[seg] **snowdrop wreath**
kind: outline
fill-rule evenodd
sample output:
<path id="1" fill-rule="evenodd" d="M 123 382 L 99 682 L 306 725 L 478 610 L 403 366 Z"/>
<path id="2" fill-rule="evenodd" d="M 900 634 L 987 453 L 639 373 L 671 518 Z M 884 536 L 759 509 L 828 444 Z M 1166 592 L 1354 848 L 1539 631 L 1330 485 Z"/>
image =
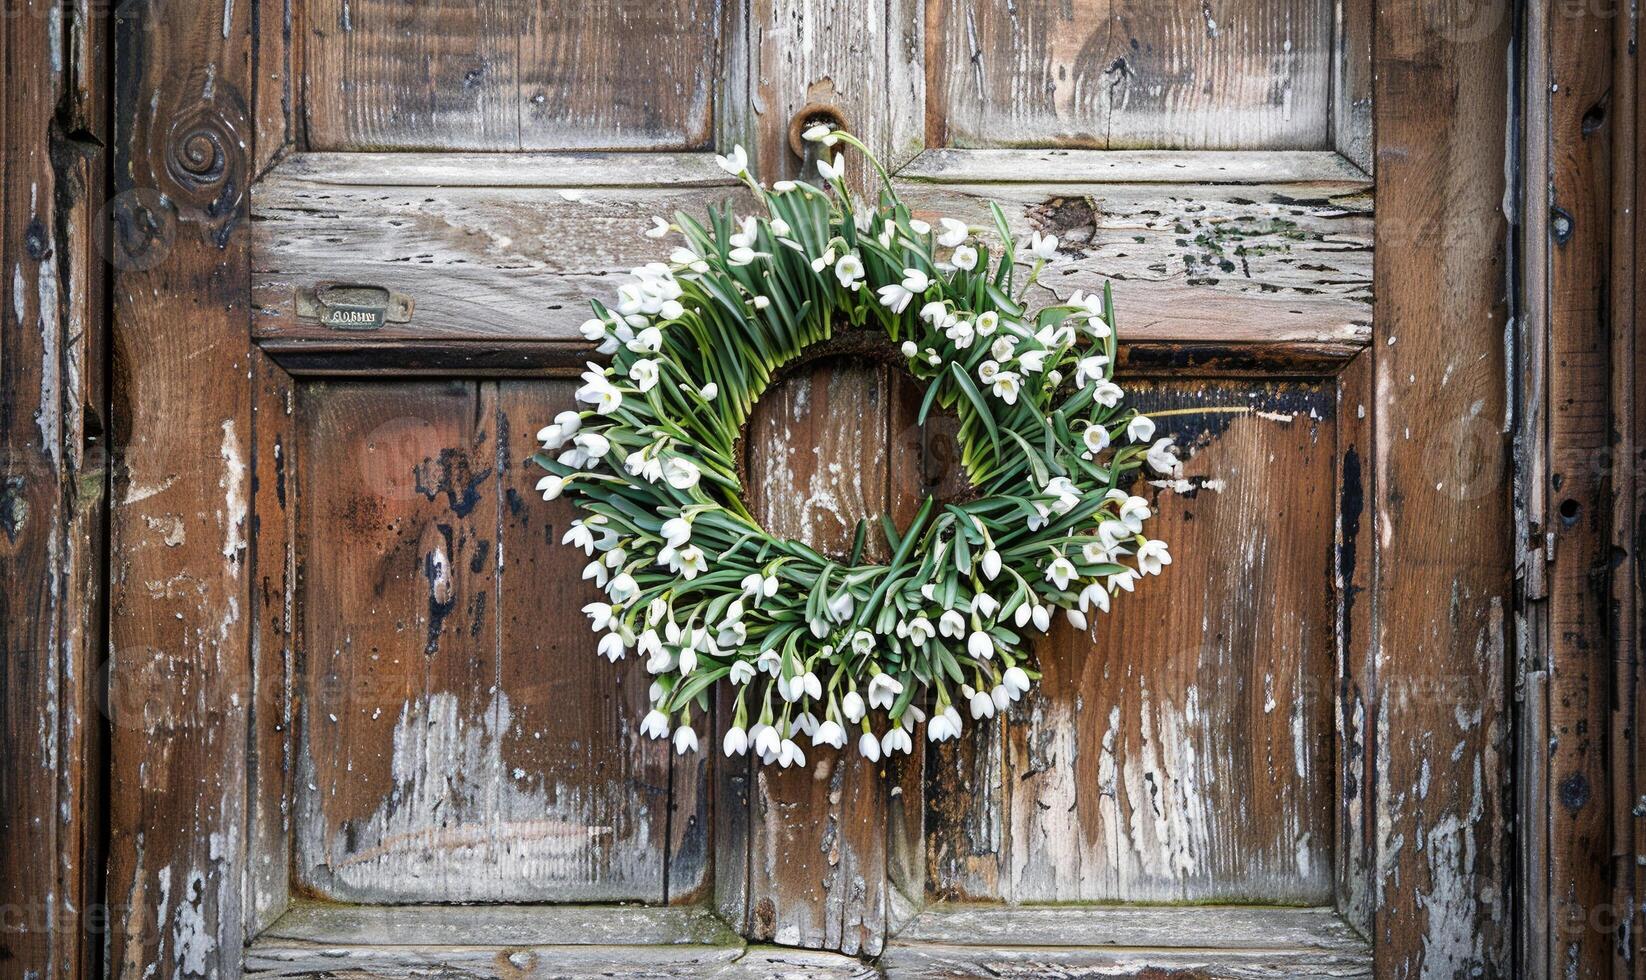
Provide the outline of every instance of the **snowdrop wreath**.
<path id="1" fill-rule="evenodd" d="M 615 662 L 636 650 L 654 678 L 642 731 L 687 752 L 698 748 L 693 718 L 708 715 L 716 687 L 729 684 L 732 707 L 721 745 L 728 756 L 754 751 L 766 764 L 805 765 L 803 742 L 842 748 L 850 739 L 868 760 L 912 750 L 917 723 L 934 742 L 960 735 L 964 710 L 977 720 L 1007 708 L 1036 680 L 1029 640 L 1050 628 L 1053 608 L 1084 629 L 1088 614 L 1171 561 L 1165 544 L 1141 533 L 1150 507 L 1121 488 L 1141 464 L 1169 473 L 1178 462 L 1150 419 L 1120 406 L 1110 290 L 1030 312 L 1024 295 L 1056 251 L 1056 238 L 1037 235 L 1015 245 L 999 207 L 993 208 L 996 249 L 960 220 L 941 218 L 936 227 L 913 217 L 868 149 L 848 133 L 818 126 L 805 136 L 828 147 L 848 143 L 864 153 L 884 181 L 879 204 L 871 209 L 850 199 L 839 153 L 817 167 L 829 188 L 785 180 L 767 189 L 752 178 L 741 146 L 718 163 L 746 183 L 766 213 L 737 220 L 727 211 L 655 221 L 651 237 L 682 237 L 667 261 L 644 266 L 582 328 L 610 363 L 589 363 L 576 397 L 583 409 L 564 412 L 540 432 L 544 499 L 567 494 L 581 510 L 563 539 L 593 558 L 583 574 L 603 588 L 607 600 L 586 605 L 601 654 Z M 935 404 L 958 415 L 962 465 L 978 494 L 967 502 L 940 505 L 928 497 L 906 529 L 882 518 L 889 562 L 862 561 L 868 525 L 860 525 L 849 557 L 841 561 L 764 531 L 741 501 L 736 454 L 741 427 L 780 367 L 845 327 L 882 330 L 925 391 L 921 421 Z"/>

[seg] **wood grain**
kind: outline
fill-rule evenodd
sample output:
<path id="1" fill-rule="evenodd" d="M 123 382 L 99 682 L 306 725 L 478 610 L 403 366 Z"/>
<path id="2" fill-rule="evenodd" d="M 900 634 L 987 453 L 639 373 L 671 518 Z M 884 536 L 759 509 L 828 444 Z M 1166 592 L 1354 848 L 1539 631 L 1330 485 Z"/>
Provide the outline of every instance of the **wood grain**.
<path id="1" fill-rule="evenodd" d="M 0 549 L 0 691 L 0 900 L 0 969 L 20 976 L 71 977 L 91 969 L 99 943 L 88 910 L 98 893 L 101 853 L 101 729 L 95 697 L 104 653 L 100 634 L 106 465 L 100 427 L 105 418 L 103 278 L 93 239 L 108 166 L 99 142 L 108 138 L 107 115 L 90 88 L 100 81 L 106 31 L 84 4 L 21 3 L 7 10 L 0 41 L 6 83 L 0 87 L 0 307 Z M 85 142 L 67 139 L 65 123 Z"/>
<path id="2" fill-rule="evenodd" d="M 1162 4 L 1139 0 L 1083 0 L 1058 5 L 1041 0 L 1008 6 L 951 0 L 927 0 L 927 145 L 967 147 L 1002 146 L 1193 149 L 1326 148 L 1328 130 L 1333 9 L 1325 0 L 1223 0 L 1199 4 Z"/>
<path id="3" fill-rule="evenodd" d="M 1334 530 L 1334 391 L 1319 383 L 1133 382 L 1130 389 L 1145 410 L 1247 405 L 1251 413 L 1173 416 L 1160 424 L 1189 450 L 1182 477 L 1144 488 L 1161 513 L 1148 532 L 1169 541 L 1177 558 L 1162 578 L 1147 580 L 1084 634 L 1060 624 L 1037 651 L 1044 678 L 1034 694 L 1012 709 L 1000 738 L 934 753 L 929 783 L 936 805 L 928 815 L 929 880 L 939 896 L 1014 901 L 1242 901 L 1323 904 L 1333 901 L 1333 609 L 1330 563 Z"/>
<path id="4" fill-rule="evenodd" d="M 878 955 L 885 941 L 887 919 L 887 809 L 890 788 L 882 765 L 868 763 L 849 746 L 844 750 L 810 746 L 805 739 L 808 767 L 785 769 L 737 760 L 727 766 L 746 770 L 746 809 L 725 811 L 731 820 L 746 814 L 748 827 L 742 840 L 731 838 L 724 859 L 731 874 L 739 874 L 738 859 L 746 862 L 746 892 L 737 903 L 747 917 L 745 934 L 760 942 Z M 826 553 L 848 557 L 858 520 L 875 521 L 883 513 L 908 519 L 904 502 L 914 497 L 900 487 L 915 474 L 907 440 L 896 437 L 912 418 L 912 406 L 897 398 L 898 389 L 909 383 L 884 367 L 825 362 L 780 382 L 762 397 L 745 432 L 750 512 L 773 534 L 792 536 Z M 891 507 L 890 486 L 900 484 L 899 505 Z M 910 409 L 905 418 L 892 411 L 893 404 Z"/>
<path id="5" fill-rule="evenodd" d="M 307 886 L 330 898 L 358 901 L 662 900 L 666 893 L 671 768 L 666 746 L 641 740 L 636 728 L 646 706 L 645 678 L 638 660 L 614 666 L 598 658 L 578 608 L 597 596 L 560 542 L 570 505 L 538 502 L 525 460 L 538 424 L 570 404 L 570 382 L 499 384 L 448 380 L 392 384 L 316 382 L 302 390 L 304 479 L 302 611 L 306 649 L 296 828 L 297 873 Z"/>
<path id="6" fill-rule="evenodd" d="M 1510 18 L 1502 6 L 1424 5 L 1418 17 L 1405 4 L 1378 7 L 1375 79 L 1378 279 L 1375 288 L 1374 342 L 1376 407 L 1371 515 L 1379 550 L 1371 595 L 1377 692 L 1374 746 L 1377 895 L 1373 931 L 1378 976 L 1508 975 L 1508 856 L 1504 785 L 1510 568 L 1504 339 L 1507 225 L 1502 211 Z"/>
<path id="7" fill-rule="evenodd" d="M 204 17 L 196 5 L 153 0 L 121 7 L 114 20 L 116 232 L 111 243 L 114 423 L 110 545 L 110 832 L 107 901 L 111 911 L 104 968 L 112 976 L 230 974 L 243 944 L 250 688 L 247 556 L 251 441 L 245 190 L 250 171 L 250 4 L 231 4 Z"/>
<path id="8" fill-rule="evenodd" d="M 634 149 L 676 150 L 705 148 L 711 140 L 717 72 L 702 70 L 719 59 L 728 6 L 711 0 L 679 0 L 658 4 L 601 4 L 582 7 L 489 0 L 472 4 L 402 4 L 379 0 L 323 0 L 309 5 L 304 110 L 310 147 L 328 150 L 429 149 L 467 150 Z"/>
<path id="9" fill-rule="evenodd" d="M 325 279 L 375 283 L 412 296 L 417 304 L 410 324 L 388 324 L 369 339 L 574 340 L 591 298 L 612 293 L 611 274 L 660 257 L 663 248 L 640 235 L 652 214 L 695 213 L 727 195 L 720 190 L 642 189 L 567 191 L 503 188 L 339 186 L 291 176 L 282 168 L 256 188 L 255 331 L 262 338 L 335 338 L 336 331 L 295 317 L 293 290 Z M 1115 280 L 1126 334 L 1134 340 L 1302 341 L 1362 345 L 1369 334 L 1371 199 L 1352 183 L 1245 186 L 1152 184 L 908 185 L 904 195 L 922 216 L 950 215 L 988 227 L 987 201 L 1000 200 L 1016 236 L 1038 229 L 1059 235 L 1064 250 L 1032 300 L 1042 303 Z"/>

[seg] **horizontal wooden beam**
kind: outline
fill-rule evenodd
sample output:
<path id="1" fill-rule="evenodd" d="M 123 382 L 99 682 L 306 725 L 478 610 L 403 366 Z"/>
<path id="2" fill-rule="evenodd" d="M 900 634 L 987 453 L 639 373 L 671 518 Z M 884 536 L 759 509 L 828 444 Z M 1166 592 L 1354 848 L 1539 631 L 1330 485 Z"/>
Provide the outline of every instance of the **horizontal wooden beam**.
<path id="1" fill-rule="evenodd" d="M 276 182 L 291 181 L 336 186 L 415 187 L 505 187 L 570 188 L 581 187 L 734 186 L 739 182 L 714 162 L 714 153 L 650 152 L 494 153 L 472 152 L 311 152 L 292 155 L 270 171 L 266 179 Z"/>
<path id="2" fill-rule="evenodd" d="M 402 185 L 397 176 L 371 186 L 327 182 L 307 176 L 311 164 L 300 154 L 253 188 L 254 335 L 264 339 L 348 342 L 466 340 L 490 343 L 575 341 L 592 299 L 612 297 L 624 271 L 666 255 L 667 243 L 642 237 L 653 215 L 698 214 L 720 200 L 750 205 L 733 187 L 663 184 L 640 187 L 550 187 L 500 183 L 534 179 L 511 166 L 489 168 L 497 184 L 462 186 Z M 1370 335 L 1372 200 L 1357 184 L 936 184 L 904 183 L 903 195 L 919 217 L 955 216 L 984 229 L 992 227 L 988 204 L 1001 203 L 1014 237 L 1037 231 L 1058 235 L 1061 250 L 1028 297 L 1032 304 L 1051 303 L 1114 282 L 1122 337 L 1153 342 L 1300 344 L 1364 346 Z M 411 318 L 367 333 L 343 332 L 300 315 L 297 294 L 327 281 L 381 286 L 411 299 Z"/>
<path id="3" fill-rule="evenodd" d="M 941 149 L 926 150 L 899 171 L 898 177 L 943 183 L 1046 183 L 1069 184 L 1110 183 L 1174 183 L 1241 184 L 1318 183 L 1370 187 L 1371 177 L 1344 156 L 1332 151 L 1279 151 L 1245 150 L 1221 151 L 1034 149 Z"/>

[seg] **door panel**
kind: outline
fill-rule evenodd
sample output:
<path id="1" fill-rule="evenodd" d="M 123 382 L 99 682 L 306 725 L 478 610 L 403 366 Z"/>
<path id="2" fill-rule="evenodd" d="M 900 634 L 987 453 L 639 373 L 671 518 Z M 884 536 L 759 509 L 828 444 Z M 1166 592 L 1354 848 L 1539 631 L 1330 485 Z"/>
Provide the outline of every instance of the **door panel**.
<path id="1" fill-rule="evenodd" d="M 299 888 L 341 902 L 665 899 L 671 801 L 691 816 L 697 793 L 670 801 L 671 761 L 666 746 L 639 738 L 648 681 L 637 660 L 613 666 L 593 654 L 579 607 L 599 595 L 559 543 L 571 507 L 537 501 L 525 460 L 537 421 L 571 405 L 571 382 L 311 382 L 298 393 L 303 495 L 299 606 L 303 611 L 294 857 Z M 688 760 L 681 778 L 696 778 Z"/>
<path id="2" fill-rule="evenodd" d="M 970 901 L 1209 901 L 1324 905 L 1333 902 L 1334 823 L 1334 523 L 1335 387 L 1331 382 L 1191 381 L 1133 379 L 1136 404 L 1152 411 L 1241 406 L 1250 410 L 1162 417 L 1160 427 L 1186 449 L 1182 476 L 1141 482 L 1137 488 L 1160 513 L 1150 533 L 1170 542 L 1175 562 L 1161 578 L 1148 580 L 1083 633 L 1061 622 L 1038 651 L 1045 681 L 1002 723 L 980 725 L 975 738 L 934 747 L 928 754 L 928 886 L 934 897 Z"/>
<path id="3" fill-rule="evenodd" d="M 703 67 L 719 63 L 726 4 L 718 0 L 672 0 L 660 3 L 625 0 L 582 5 L 514 0 L 401 4 L 392 0 L 316 0 L 308 6 L 306 121 L 310 148 L 317 150 L 433 149 L 451 150 L 696 149 L 710 145 L 717 75 Z"/>
<path id="4" fill-rule="evenodd" d="M 951 0 L 928 0 L 926 37 L 927 133 L 929 146 L 978 147 L 1058 146 L 1115 149 L 1141 147 L 1188 149 L 1323 148 L 1330 145 L 1328 131 L 1333 4 L 1328 0 L 1221 0 L 1191 4 L 1153 0 L 1077 0 L 1067 3 L 990 4 Z"/>

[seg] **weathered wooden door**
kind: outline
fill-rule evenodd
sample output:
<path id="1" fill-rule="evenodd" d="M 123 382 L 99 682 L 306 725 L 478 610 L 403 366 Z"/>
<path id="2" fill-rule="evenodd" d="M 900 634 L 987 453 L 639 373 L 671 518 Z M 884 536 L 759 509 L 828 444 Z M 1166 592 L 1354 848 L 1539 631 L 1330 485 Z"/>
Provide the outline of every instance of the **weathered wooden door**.
<path id="1" fill-rule="evenodd" d="M 126 104 L 155 151 L 126 165 L 172 183 L 205 273 L 168 279 L 132 322 L 209 316 L 215 379 L 158 350 L 136 351 L 184 417 L 136 414 L 134 423 L 191 432 L 198 474 L 216 473 L 217 541 L 166 521 L 164 473 L 136 466 L 117 485 L 115 617 L 207 596 L 224 615 L 175 636 L 163 615 L 119 638 L 216 652 L 245 632 L 244 680 L 190 674 L 178 695 L 234 721 L 185 750 L 116 726 L 114 892 L 203 910 L 197 924 L 116 938 L 113 961 L 303 974 L 513 976 L 788 967 L 849 976 L 864 956 L 894 976 L 1034 975 L 1055 969 L 1185 976 L 1352 976 L 1371 973 L 1375 946 L 1462 964 L 1498 943 L 1496 739 L 1505 556 L 1496 535 L 1502 372 L 1496 282 L 1471 265 L 1458 281 L 1419 287 L 1427 235 L 1494 242 L 1490 183 L 1467 190 L 1468 224 L 1408 206 L 1391 229 L 1373 211 L 1372 5 L 1352 0 L 798 3 L 293 0 L 221 9 L 222 36 L 168 46 L 154 12 L 126 27 L 140 77 L 178 98 Z M 742 142 L 767 181 L 799 172 L 790 121 L 830 113 L 878 148 L 918 213 L 981 220 L 999 200 L 1017 234 L 1056 233 L 1062 246 L 1039 299 L 1114 282 L 1127 388 L 1187 450 L 1181 475 L 1139 486 L 1158 506 L 1174 566 L 1084 633 L 1062 626 L 1040 652 L 1046 683 L 1005 717 L 891 766 L 822 752 L 808 770 L 773 771 L 640 738 L 648 679 L 640 662 L 605 663 L 577 610 L 595 594 L 561 538 L 570 510 L 531 493 L 533 433 L 571 400 L 587 303 L 666 247 L 641 235 L 652 216 L 738 197 L 710 154 Z M 751 504 L 772 528 L 836 549 L 856 520 L 964 489 L 941 420 L 915 427 L 913 384 L 885 367 L 827 357 L 766 396 L 747 435 Z M 1387 88 L 1412 109 L 1389 117 L 1389 137 L 1416 140 L 1428 76 L 1409 66 Z M 151 81 L 192 44 L 243 70 Z M 213 576 L 167 579 L 168 547 L 224 564 Z M 156 834 L 157 812 L 188 799 L 212 814 Z M 1385 240 L 1406 280 L 1372 279 Z M 196 764 L 231 793 L 187 790 Z M 743 955 L 744 941 L 825 951 Z M 147 667 L 116 664 L 116 677 L 153 685 Z M 1399 174 L 1444 165 L 1392 157 Z M 1465 95 L 1478 81 L 1440 63 Z"/>

